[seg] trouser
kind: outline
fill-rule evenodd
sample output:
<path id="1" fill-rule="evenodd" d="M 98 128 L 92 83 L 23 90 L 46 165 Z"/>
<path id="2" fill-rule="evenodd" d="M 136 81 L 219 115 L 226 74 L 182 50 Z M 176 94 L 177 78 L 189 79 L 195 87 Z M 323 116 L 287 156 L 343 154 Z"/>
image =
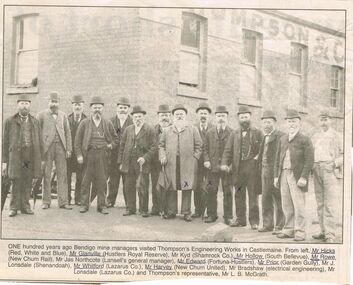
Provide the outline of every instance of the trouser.
<path id="1" fill-rule="evenodd" d="M 125 207 L 127 204 L 126 194 L 125 185 L 125 177 L 121 171 L 120 172 L 119 165 L 116 163 L 112 162 L 109 166 L 109 171 L 108 169 L 109 176 L 108 185 L 109 193 L 107 197 L 107 204 L 111 204 L 113 205 L 113 207 L 116 202 L 117 197 L 120 183 L 120 178 L 122 178 L 123 188 L 123 192 Z"/>
<path id="2" fill-rule="evenodd" d="M 206 202 L 207 192 L 205 188 L 205 184 L 204 182 L 207 177 L 207 169 L 203 166 L 203 162 L 198 164 L 196 187 L 194 189 L 194 198 L 195 214 L 205 215 L 204 214 L 206 206 Z"/>
<path id="3" fill-rule="evenodd" d="M 19 177 L 12 181 L 12 193 L 10 201 L 10 209 L 15 211 L 20 210 L 24 212 L 32 210 L 29 202 L 31 190 L 33 175 L 33 161 L 31 158 L 32 151 L 30 147 L 26 147 L 21 149 L 21 167 Z"/>
<path id="4" fill-rule="evenodd" d="M 222 187 L 223 193 L 223 219 L 232 219 L 233 217 L 232 189 L 230 181 L 230 177 L 228 173 L 220 172 L 210 172 L 208 176 L 208 180 L 206 184 L 207 196 L 207 215 L 213 218 L 217 218 L 217 198 L 219 182 L 221 180 Z"/>
<path id="5" fill-rule="evenodd" d="M 268 164 L 267 166 L 262 166 L 261 178 L 262 180 L 262 205 L 263 227 L 272 231 L 274 227 L 277 230 L 282 230 L 284 223 L 284 218 L 281 201 L 281 195 L 280 190 L 274 187 L 274 182 L 273 171 Z"/>
<path id="6" fill-rule="evenodd" d="M 46 154 L 45 159 L 44 183 L 43 192 L 43 199 L 42 203 L 49 205 L 51 204 L 51 176 L 52 172 L 53 162 L 55 162 L 57 177 L 58 185 L 57 189 L 58 203 L 59 207 L 61 207 L 68 204 L 68 194 L 67 173 L 67 169 L 66 152 L 61 142 L 53 142 L 50 146 Z"/>
<path id="7" fill-rule="evenodd" d="M 68 197 L 68 202 L 71 203 L 72 197 L 71 198 L 72 186 L 72 174 L 76 172 L 75 192 L 75 196 L 74 200 L 76 205 L 81 201 L 81 186 L 83 174 L 83 170 L 82 165 L 79 164 L 75 162 L 74 165 L 72 162 L 68 162 L 67 165 L 67 169 Z M 76 160 L 76 157 L 72 158 Z"/>
<path id="8" fill-rule="evenodd" d="M 337 187 L 337 180 L 334 174 L 334 168 L 333 163 L 327 162 L 329 163 L 314 163 L 314 183 L 315 193 L 317 204 L 317 209 L 319 221 L 320 228 L 322 233 L 324 234 L 326 238 L 335 238 L 335 212 L 334 205 L 336 197 Z"/>
<path id="9" fill-rule="evenodd" d="M 136 162 L 138 158 L 131 158 L 131 160 L 128 171 L 125 175 L 126 189 L 127 206 L 126 210 L 135 214 L 136 210 L 136 191 L 138 191 L 139 201 L 139 213 L 143 214 L 148 212 L 148 205 L 149 195 L 148 191 L 149 181 L 149 173 L 140 172 L 140 165 Z"/>
<path id="10" fill-rule="evenodd" d="M 256 166 L 256 162 L 253 158 L 249 160 L 241 161 L 239 166 L 238 179 L 235 185 L 235 201 L 237 221 L 242 225 L 246 225 L 246 189 L 248 194 L 249 214 L 249 221 L 251 225 L 259 225 L 259 213 L 258 196 L 255 189 L 255 183 L 256 175 L 255 171 Z"/>
<path id="11" fill-rule="evenodd" d="M 178 195 L 176 190 L 168 190 L 170 191 L 166 191 L 166 213 L 169 215 L 175 215 L 177 214 L 178 204 Z M 190 215 L 191 213 L 191 196 L 192 190 L 179 190 L 182 192 L 181 213 L 182 214 L 186 215 Z"/>
<path id="12" fill-rule="evenodd" d="M 305 228 L 306 224 L 305 213 L 305 192 L 301 190 L 298 186 L 292 170 L 284 169 L 281 174 L 281 179 L 280 183 L 282 200 L 282 207 L 285 217 L 285 221 L 282 233 L 292 236 L 294 235 L 297 237 L 305 238 Z"/>
<path id="13" fill-rule="evenodd" d="M 151 212 L 154 213 L 159 213 L 160 209 L 158 193 L 158 188 L 157 190 L 158 185 L 158 181 L 161 170 L 161 164 L 158 162 L 154 162 L 151 166 L 151 172 L 152 192 L 152 208 Z"/>
<path id="14" fill-rule="evenodd" d="M 90 199 L 91 185 L 92 183 L 92 190 L 96 188 L 97 198 L 97 210 L 105 209 L 105 204 L 107 185 L 106 181 L 107 177 L 107 164 L 108 156 L 107 152 L 104 148 L 98 149 L 90 148 L 87 153 L 86 161 L 84 167 L 84 171 L 82 183 L 81 188 L 81 206 L 88 209 L 90 204 Z"/>

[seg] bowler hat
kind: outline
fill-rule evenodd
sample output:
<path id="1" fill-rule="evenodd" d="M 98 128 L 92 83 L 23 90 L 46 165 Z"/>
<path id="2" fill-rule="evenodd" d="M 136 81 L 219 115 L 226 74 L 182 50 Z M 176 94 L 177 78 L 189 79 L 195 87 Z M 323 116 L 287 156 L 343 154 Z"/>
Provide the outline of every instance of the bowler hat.
<path id="1" fill-rule="evenodd" d="M 263 113 L 261 118 L 262 120 L 265 119 L 271 118 L 275 120 L 276 122 L 277 120 L 276 116 L 274 112 L 270 110 L 265 110 Z"/>
<path id="2" fill-rule="evenodd" d="M 196 110 L 196 114 L 200 109 L 204 109 L 208 110 L 209 113 L 212 113 L 212 111 L 208 103 L 204 102 L 201 102 Z"/>
<path id="3" fill-rule="evenodd" d="M 172 114 L 175 114 L 173 113 L 177 110 L 184 110 L 187 114 L 187 109 L 185 108 L 183 104 L 176 104 L 172 110 Z"/>
<path id="4" fill-rule="evenodd" d="M 17 102 L 24 101 L 31 102 L 31 100 L 27 94 L 23 94 L 19 96 L 17 100 Z"/>
<path id="5" fill-rule="evenodd" d="M 241 105 L 240 107 L 239 105 L 239 109 L 237 114 L 240 115 L 238 114 L 243 114 L 247 113 L 251 114 L 251 110 L 250 110 L 249 106 L 245 105 Z"/>
<path id="6" fill-rule="evenodd" d="M 99 104 L 104 105 L 104 102 L 100 96 L 93 96 L 90 103 L 90 106 L 94 104 Z"/>
<path id="7" fill-rule="evenodd" d="M 146 114 L 146 112 L 141 106 L 137 105 L 133 107 L 131 114 L 139 113 Z"/>
<path id="8" fill-rule="evenodd" d="M 292 119 L 297 118 L 301 119 L 300 115 L 298 111 L 293 109 L 288 109 L 287 112 L 285 119 L 287 120 L 288 119 Z"/>
<path id="9" fill-rule="evenodd" d="M 321 110 L 319 114 L 319 117 L 325 117 L 328 118 L 326 117 L 331 118 L 332 117 L 329 110 Z"/>
<path id="10" fill-rule="evenodd" d="M 54 91 L 53 91 L 51 92 L 50 92 L 49 96 L 49 100 L 58 101 L 59 101 L 59 97 L 58 92 Z"/>
<path id="11" fill-rule="evenodd" d="M 117 105 L 125 105 L 130 107 L 131 104 L 130 103 L 129 99 L 125 97 L 121 97 L 121 99 L 120 97 L 117 103 Z"/>
<path id="12" fill-rule="evenodd" d="M 74 103 L 80 103 L 84 102 L 84 100 L 82 96 L 83 95 L 74 95 L 72 98 L 71 102 Z"/>
<path id="13" fill-rule="evenodd" d="M 220 105 L 222 106 L 217 106 L 215 112 L 214 111 L 215 115 L 217 113 L 225 113 L 229 114 L 229 113 L 226 106 L 224 106 Z"/>
<path id="14" fill-rule="evenodd" d="M 157 113 L 170 113 L 171 111 L 169 105 L 163 104 L 161 105 L 159 105 Z"/>

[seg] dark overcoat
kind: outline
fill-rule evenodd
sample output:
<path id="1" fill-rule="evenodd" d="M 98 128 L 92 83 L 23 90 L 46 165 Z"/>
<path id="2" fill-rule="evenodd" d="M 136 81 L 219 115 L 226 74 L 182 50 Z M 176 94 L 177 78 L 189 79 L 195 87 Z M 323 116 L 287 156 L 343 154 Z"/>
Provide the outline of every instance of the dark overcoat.
<path id="1" fill-rule="evenodd" d="M 74 113 L 71 113 L 68 117 L 69 125 L 71 133 L 72 146 L 74 147 L 74 144 L 75 138 L 79 124 L 79 123 L 87 117 L 86 115 L 82 113 L 80 120 L 78 123 L 76 122 L 74 117 Z M 68 167 L 69 169 L 69 167 L 74 169 L 77 165 L 77 159 L 74 148 L 73 151 L 73 152 L 70 158 L 67 159 Z"/>

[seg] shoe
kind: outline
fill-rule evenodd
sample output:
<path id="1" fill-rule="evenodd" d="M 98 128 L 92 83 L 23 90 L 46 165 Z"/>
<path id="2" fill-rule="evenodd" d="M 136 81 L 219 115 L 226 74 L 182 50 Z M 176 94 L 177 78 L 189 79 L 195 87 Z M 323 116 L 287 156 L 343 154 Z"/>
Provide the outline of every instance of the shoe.
<path id="1" fill-rule="evenodd" d="M 80 206 L 82 204 L 79 202 L 75 202 L 75 205 Z"/>
<path id="2" fill-rule="evenodd" d="M 197 218 L 201 217 L 201 214 L 197 213 L 195 213 L 191 215 L 191 218 Z"/>
<path id="3" fill-rule="evenodd" d="M 11 210 L 9 214 L 9 217 L 13 217 L 17 215 L 17 210 Z"/>
<path id="4" fill-rule="evenodd" d="M 192 220 L 192 216 L 188 214 L 185 214 L 184 217 L 184 221 L 189 222 L 193 221 Z"/>
<path id="5" fill-rule="evenodd" d="M 60 209 L 71 210 L 73 210 L 71 209 L 73 208 L 68 205 L 67 205 L 60 206 Z"/>
<path id="6" fill-rule="evenodd" d="M 107 203 L 107 208 L 113 208 L 114 206 L 114 204 L 112 203 Z"/>
<path id="7" fill-rule="evenodd" d="M 20 211 L 23 213 L 21 214 L 34 215 L 34 212 L 32 210 L 28 209 L 29 210 Z"/>
<path id="8" fill-rule="evenodd" d="M 225 218 L 224 219 L 224 224 L 229 225 L 231 224 L 231 219 Z"/>
<path id="9" fill-rule="evenodd" d="M 294 241 L 303 241 L 306 239 L 304 237 L 300 237 L 298 236 L 294 238 Z"/>
<path id="10" fill-rule="evenodd" d="M 155 211 L 151 211 L 150 215 L 153 216 L 159 216 L 160 215 L 159 212 Z"/>
<path id="11" fill-rule="evenodd" d="M 106 208 L 100 208 L 102 209 L 97 209 L 98 212 L 105 215 L 109 214 L 109 213 Z"/>
<path id="12" fill-rule="evenodd" d="M 211 216 L 207 217 L 204 221 L 206 223 L 212 223 L 216 221 L 218 219 L 216 217 L 212 217 Z"/>
<path id="13" fill-rule="evenodd" d="M 147 213 L 141 213 L 141 216 L 145 218 L 150 216 L 149 215 L 148 213 Z"/>
<path id="14" fill-rule="evenodd" d="M 312 238 L 320 240 L 325 240 L 325 234 L 323 233 L 318 233 L 320 234 L 316 234 L 312 235 Z"/>
<path id="15" fill-rule="evenodd" d="M 260 228 L 259 227 L 258 232 L 271 232 L 272 230 L 268 228 L 264 227 Z"/>
<path id="16" fill-rule="evenodd" d="M 87 207 L 83 207 L 80 209 L 80 213 L 85 213 L 89 210 L 88 209 Z"/>
<path id="17" fill-rule="evenodd" d="M 124 216 L 128 216 L 136 214 L 135 213 L 131 211 L 128 211 L 128 210 L 124 212 L 123 215 Z"/>
<path id="18" fill-rule="evenodd" d="M 42 207 L 42 209 L 46 210 L 44 209 L 48 209 L 51 207 L 47 204 L 43 204 Z"/>
<path id="19" fill-rule="evenodd" d="M 279 233 L 277 236 L 277 238 L 285 239 L 286 238 L 292 238 L 295 236 L 291 236 L 283 233 Z"/>
<path id="20" fill-rule="evenodd" d="M 163 219 L 174 219 L 176 216 L 172 214 L 163 214 L 162 218 L 163 216 Z"/>
<path id="21" fill-rule="evenodd" d="M 325 239 L 325 242 L 328 243 L 334 243 L 334 239 L 329 237 Z"/>
<path id="22" fill-rule="evenodd" d="M 277 235 L 281 233 L 281 232 L 282 231 L 277 229 L 273 231 L 272 234 L 273 235 Z"/>
<path id="23" fill-rule="evenodd" d="M 230 226 L 233 227 L 245 227 L 246 225 L 247 224 L 240 223 L 240 222 L 236 220 L 237 221 L 233 221 L 235 222 Z"/>
<path id="24" fill-rule="evenodd" d="M 252 226 L 251 224 L 251 229 L 254 230 L 258 230 L 258 225 L 257 224 L 253 224 Z"/>

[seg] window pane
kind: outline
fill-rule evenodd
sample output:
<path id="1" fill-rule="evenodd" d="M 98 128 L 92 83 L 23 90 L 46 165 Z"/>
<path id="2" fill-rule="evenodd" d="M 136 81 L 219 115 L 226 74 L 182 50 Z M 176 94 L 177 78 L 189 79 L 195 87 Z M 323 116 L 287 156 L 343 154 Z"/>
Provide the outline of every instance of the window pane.
<path id="1" fill-rule="evenodd" d="M 303 51 L 301 47 L 297 45 L 293 44 L 292 43 L 291 52 L 291 71 L 295 73 L 300 74 L 302 73 L 302 65 Z"/>
<path id="2" fill-rule="evenodd" d="M 331 89 L 331 107 L 337 108 L 335 107 L 337 107 L 338 91 L 339 90 L 335 90 Z"/>
<path id="3" fill-rule="evenodd" d="M 290 76 L 289 87 L 289 91 L 288 106 L 298 106 L 301 104 L 302 84 L 301 76 L 292 74 Z"/>
<path id="4" fill-rule="evenodd" d="M 196 48 L 199 48 L 200 40 L 200 21 L 196 19 L 189 16 L 183 16 L 182 30 L 181 33 L 181 44 L 184 45 Z"/>
<path id="5" fill-rule="evenodd" d="M 199 85 L 199 69 L 200 57 L 199 55 L 181 51 L 180 54 L 180 65 L 179 82 L 195 86 Z"/>
<path id="6" fill-rule="evenodd" d="M 256 35 L 251 34 L 251 32 L 245 31 L 244 32 L 244 59 L 246 63 L 256 64 Z"/>
<path id="7" fill-rule="evenodd" d="M 22 49 L 26 50 L 31 49 L 38 49 L 38 35 L 37 18 L 39 17 L 34 16 L 32 17 L 27 17 L 23 19 L 23 24 L 22 45 Z"/>
<path id="8" fill-rule="evenodd" d="M 253 66 L 246 65 L 242 64 L 241 67 L 240 95 L 241 97 L 248 98 L 256 99 L 257 97 L 257 89 L 256 74 L 257 72 L 255 67 Z"/>
<path id="9" fill-rule="evenodd" d="M 33 79 L 37 77 L 38 63 L 38 51 L 29 51 L 25 52 L 20 52 L 18 55 L 18 61 L 17 80 L 16 84 L 29 84 L 31 83 Z"/>

